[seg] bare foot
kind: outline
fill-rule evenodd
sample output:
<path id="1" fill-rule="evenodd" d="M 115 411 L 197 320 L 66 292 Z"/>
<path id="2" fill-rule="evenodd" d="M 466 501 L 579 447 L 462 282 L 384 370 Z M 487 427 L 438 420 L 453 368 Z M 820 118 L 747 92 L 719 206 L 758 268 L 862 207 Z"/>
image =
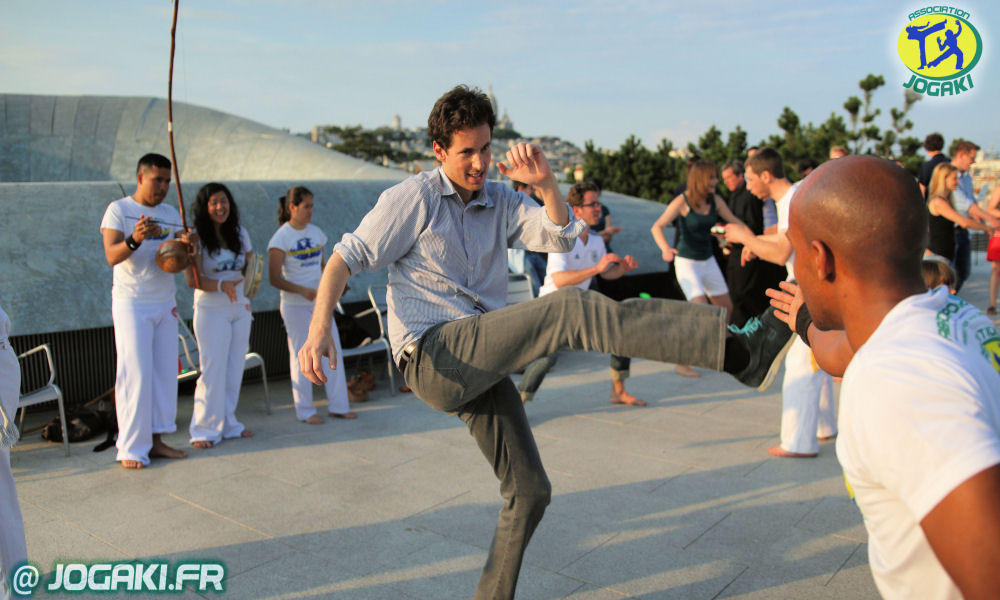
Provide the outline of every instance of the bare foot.
<path id="1" fill-rule="evenodd" d="M 174 448 L 169 446 L 163 442 L 159 434 L 155 434 L 153 437 L 152 447 L 149 453 L 149 457 L 171 458 L 175 459 L 184 458 L 188 456 L 186 452 Z"/>
<path id="2" fill-rule="evenodd" d="M 210 441 L 204 440 L 198 440 L 192 442 L 192 446 L 198 449 L 209 449 L 213 447 L 214 443 Z"/>
<path id="3" fill-rule="evenodd" d="M 144 465 L 141 461 L 137 460 L 121 460 L 120 463 L 123 468 L 130 469 L 142 469 Z"/>
<path id="4" fill-rule="evenodd" d="M 685 377 L 692 378 L 698 378 L 702 375 L 698 372 L 689 366 L 685 365 L 677 365 L 674 370 L 678 374 Z"/>
<path id="5" fill-rule="evenodd" d="M 832 434 L 834 435 L 826 436 L 817 436 L 817 440 L 820 441 L 828 441 L 836 438 L 838 434 Z"/>
<path id="6" fill-rule="evenodd" d="M 304 421 L 306 424 L 315 425 L 321 424 L 325 421 L 319 416 L 314 414 L 308 418 Z"/>
<path id="7" fill-rule="evenodd" d="M 331 417 L 339 419 L 348 419 L 348 420 L 357 418 L 357 414 L 353 412 L 341 413 L 333 413 L 331 412 L 327 414 Z"/>
<path id="8" fill-rule="evenodd" d="M 632 406 L 647 406 L 646 402 L 624 391 L 620 394 L 612 390 L 610 397 L 611 404 L 622 404 Z"/>
<path id="9" fill-rule="evenodd" d="M 817 453 L 799 453 L 787 451 L 780 446 L 770 447 L 768 451 L 772 456 L 786 458 L 812 458 L 817 456 Z"/>
<path id="10" fill-rule="evenodd" d="M 254 434 L 251 430 L 245 429 L 241 432 L 240 438 L 251 438 L 255 435 Z"/>

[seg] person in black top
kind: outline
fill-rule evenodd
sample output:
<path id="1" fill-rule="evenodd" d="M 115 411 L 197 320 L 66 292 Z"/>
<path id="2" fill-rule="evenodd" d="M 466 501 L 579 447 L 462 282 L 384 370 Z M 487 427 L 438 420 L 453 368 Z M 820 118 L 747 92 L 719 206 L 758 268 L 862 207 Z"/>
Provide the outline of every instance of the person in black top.
<path id="1" fill-rule="evenodd" d="M 943 153 L 944 141 L 943 136 L 939 133 L 934 133 L 928 134 L 924 141 L 923 146 L 928 156 L 928 160 L 921 165 L 918 170 L 917 178 L 924 196 L 925 201 L 928 200 L 928 189 L 934 170 L 938 164 L 950 162 L 950 158 Z"/>
<path id="2" fill-rule="evenodd" d="M 728 261 L 726 275 L 733 307 L 731 323 L 741 328 L 749 318 L 758 314 L 767 308 L 769 301 L 764 291 L 769 288 L 777 288 L 779 282 L 785 280 L 787 273 L 784 266 L 758 260 L 750 261 L 745 265 L 741 266 L 739 258 L 743 248 L 743 244 L 732 244 L 730 256 L 735 258 Z M 744 178 L 744 166 L 740 160 L 733 160 L 723 166 L 721 174 L 723 182 L 730 192 L 728 204 L 734 215 L 742 221 L 757 235 L 763 234 L 764 227 L 763 214 L 763 201 L 755 196 L 747 190 Z"/>

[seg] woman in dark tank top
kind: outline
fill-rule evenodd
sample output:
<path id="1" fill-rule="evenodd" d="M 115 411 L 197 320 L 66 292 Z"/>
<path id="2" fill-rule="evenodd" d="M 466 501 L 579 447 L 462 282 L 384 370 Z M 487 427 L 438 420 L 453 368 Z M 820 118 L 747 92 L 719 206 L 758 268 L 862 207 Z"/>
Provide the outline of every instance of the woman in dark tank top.
<path id="1" fill-rule="evenodd" d="M 958 187 L 958 169 L 950 164 L 942 162 L 934 170 L 930 182 L 927 207 L 929 214 L 929 241 L 927 254 L 943 258 L 950 263 L 954 260 L 955 242 L 954 230 L 956 225 L 969 229 L 989 231 L 987 226 L 957 212 L 953 203 L 953 191 Z"/>
<path id="2" fill-rule="evenodd" d="M 688 301 L 723 306 L 731 315 L 733 307 L 724 278 L 714 258 L 712 246 L 715 242 L 710 229 L 721 220 L 730 223 L 742 223 L 730 210 L 720 196 L 715 193 L 718 182 L 717 167 L 711 160 L 701 159 L 694 163 L 689 170 L 686 190 L 673 199 L 651 228 L 651 232 L 662 253 L 662 260 L 673 263 L 678 282 Z M 662 230 L 675 221 L 679 236 L 676 249 L 671 247 Z M 676 373 L 690 377 L 699 377 L 698 372 L 685 365 L 677 365 Z"/>

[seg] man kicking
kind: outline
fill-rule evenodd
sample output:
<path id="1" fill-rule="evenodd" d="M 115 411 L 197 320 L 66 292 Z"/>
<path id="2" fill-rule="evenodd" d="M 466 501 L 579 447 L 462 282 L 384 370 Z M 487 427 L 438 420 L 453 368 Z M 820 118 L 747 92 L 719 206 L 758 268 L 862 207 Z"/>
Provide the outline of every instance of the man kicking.
<path id="1" fill-rule="evenodd" d="M 521 143 L 507 151 L 507 164 L 497 165 L 502 174 L 535 187 L 544 206 L 502 184 L 485 179 L 491 160 L 490 144 L 495 117 L 489 98 L 479 90 L 459 85 L 436 101 L 427 123 L 439 169 L 414 175 L 385 191 L 357 228 L 336 245 L 319 286 L 309 337 L 298 354 L 303 373 L 316 383 L 324 380 L 320 361 L 335 357 L 330 317 L 351 273 L 388 267 L 388 324 L 393 356 L 408 385 L 427 405 L 462 419 L 496 473 L 505 500 L 475 598 L 513 598 L 525 549 L 552 494 L 517 388 L 508 376 L 538 358 L 566 348 L 695 365 L 733 373 L 747 385 L 766 387 L 791 335 L 783 323 L 768 312 L 738 335 L 726 338 L 726 314 L 721 308 L 676 301 L 632 299 L 619 303 L 597 293 L 569 286 L 546 296 L 505 308 L 507 280 L 506 248 L 514 247 L 546 252 L 568 252 L 586 225 L 571 216 L 547 161 L 539 148 Z"/>

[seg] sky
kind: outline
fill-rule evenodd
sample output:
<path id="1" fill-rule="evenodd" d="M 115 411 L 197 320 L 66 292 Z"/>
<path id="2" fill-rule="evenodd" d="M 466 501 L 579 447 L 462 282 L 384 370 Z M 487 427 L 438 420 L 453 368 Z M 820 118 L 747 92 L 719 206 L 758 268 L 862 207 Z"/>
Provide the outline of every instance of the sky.
<path id="1" fill-rule="evenodd" d="M 447 0 L 180 0 L 173 99 L 242 116 L 275 127 L 302 133 L 319 124 L 382 126 L 399 114 L 404 128 L 424 126 L 434 100 L 458 83 L 492 88 L 500 106 L 523 135 L 556 135 L 581 147 L 590 139 L 600 148 L 615 149 L 631 134 L 653 148 L 665 137 L 678 147 L 696 139 L 714 124 L 726 135 L 739 124 L 752 144 L 780 131 L 776 122 L 785 105 L 796 111 L 802 123 L 822 123 L 832 112 L 847 117 L 842 105 L 868 73 L 884 76 L 887 84 L 875 92 L 872 104 L 883 112 L 876 124 L 889 127 L 889 109 L 903 105 L 903 83 L 911 77 L 896 51 L 896 40 L 912 11 L 932 4 L 924 1 L 771 2 L 586 0 L 563 2 L 509 0 L 477 4 Z M 4 0 L 0 9 L 0 93 L 167 97 L 172 2 L 168 0 Z M 964 11 L 983 37 L 983 56 L 972 72 L 974 89 L 954 97 L 924 97 L 910 112 L 916 138 L 939 130 L 947 142 L 960 136 L 1000 150 L 1000 118 L 996 117 L 1000 64 L 993 51 L 1000 36 L 1000 3 L 984 0 L 953 4 Z"/>

